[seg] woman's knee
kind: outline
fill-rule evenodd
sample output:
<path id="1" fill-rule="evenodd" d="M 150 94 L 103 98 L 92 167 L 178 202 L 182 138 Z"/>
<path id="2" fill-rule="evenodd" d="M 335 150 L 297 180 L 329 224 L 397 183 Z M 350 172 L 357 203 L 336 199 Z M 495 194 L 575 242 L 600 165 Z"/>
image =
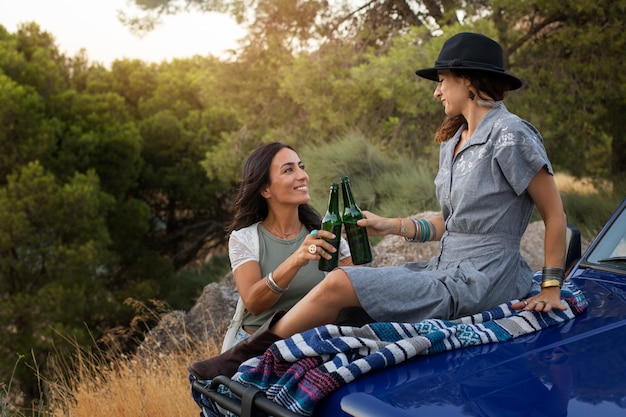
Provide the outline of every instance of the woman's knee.
<path id="1" fill-rule="evenodd" d="M 347 273 L 342 268 L 338 268 L 327 274 L 327 275 L 322 281 L 319 286 L 319 295 L 326 297 L 335 297 L 345 301 L 358 301 L 356 294 L 351 281 Z M 354 302 L 349 303 L 354 305 Z"/>
<path id="2" fill-rule="evenodd" d="M 341 268 L 337 268 L 330 272 L 329 272 L 322 282 L 323 287 L 338 289 L 336 288 L 343 288 L 348 287 L 353 288 L 349 277 L 345 271 Z"/>

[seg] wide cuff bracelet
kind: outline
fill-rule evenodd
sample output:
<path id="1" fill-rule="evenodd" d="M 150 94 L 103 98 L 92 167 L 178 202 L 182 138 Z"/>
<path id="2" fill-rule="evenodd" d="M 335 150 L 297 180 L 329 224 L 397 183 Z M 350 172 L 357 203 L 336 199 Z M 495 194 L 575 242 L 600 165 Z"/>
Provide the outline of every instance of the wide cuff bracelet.
<path id="1" fill-rule="evenodd" d="M 564 279 L 564 274 L 565 272 L 563 268 L 553 267 L 543 267 L 542 272 L 542 288 L 553 286 L 562 286 Z M 556 284 L 553 283 L 556 282 Z"/>
<path id="2" fill-rule="evenodd" d="M 559 287 L 559 289 L 562 285 L 562 282 L 558 280 L 543 280 L 541 284 L 541 288 Z"/>

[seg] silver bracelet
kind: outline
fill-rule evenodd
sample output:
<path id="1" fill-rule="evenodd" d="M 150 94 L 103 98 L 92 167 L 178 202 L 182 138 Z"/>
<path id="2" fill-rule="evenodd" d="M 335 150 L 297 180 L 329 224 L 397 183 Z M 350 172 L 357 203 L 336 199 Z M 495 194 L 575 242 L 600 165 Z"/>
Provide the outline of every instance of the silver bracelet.
<path id="1" fill-rule="evenodd" d="M 415 231 L 413 238 L 407 237 L 405 237 L 405 241 L 410 242 L 417 242 L 419 241 L 418 236 L 418 234 L 420 230 L 419 222 L 418 219 L 414 218 L 410 218 L 410 220 L 414 223 Z"/>
<path id="2" fill-rule="evenodd" d="M 266 280 L 266 284 L 269 289 L 274 293 L 278 294 L 282 294 L 284 292 L 288 289 L 288 285 L 286 288 L 283 288 L 278 285 L 273 278 L 273 274 L 274 273 L 270 272 L 267 277 Z"/>
<path id="3" fill-rule="evenodd" d="M 436 236 L 436 232 L 435 228 L 433 224 L 430 220 L 426 219 L 419 219 L 411 218 L 414 224 L 415 228 L 415 233 L 413 238 L 404 237 L 407 242 L 427 242 Z"/>

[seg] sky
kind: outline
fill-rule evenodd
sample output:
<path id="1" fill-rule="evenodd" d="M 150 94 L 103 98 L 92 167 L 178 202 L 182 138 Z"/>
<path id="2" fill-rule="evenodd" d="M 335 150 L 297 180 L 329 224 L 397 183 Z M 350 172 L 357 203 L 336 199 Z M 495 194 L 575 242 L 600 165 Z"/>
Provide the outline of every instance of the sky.
<path id="1" fill-rule="evenodd" d="M 15 33 L 19 24 L 34 21 L 44 30 L 54 37 L 60 52 L 72 57 L 81 49 L 85 49 L 90 62 L 100 62 L 108 67 L 114 59 L 133 58 L 148 62 L 158 63 L 175 58 L 188 58 L 194 55 L 202 55 L 227 56 L 227 50 L 237 48 L 237 40 L 244 36 L 244 30 L 226 15 L 217 13 L 187 13 L 163 18 L 163 23 L 142 38 L 133 35 L 117 18 L 117 11 L 122 9 L 132 16 L 138 10 L 127 0 L 0 0 L 0 25 L 4 26 L 10 33 Z"/>

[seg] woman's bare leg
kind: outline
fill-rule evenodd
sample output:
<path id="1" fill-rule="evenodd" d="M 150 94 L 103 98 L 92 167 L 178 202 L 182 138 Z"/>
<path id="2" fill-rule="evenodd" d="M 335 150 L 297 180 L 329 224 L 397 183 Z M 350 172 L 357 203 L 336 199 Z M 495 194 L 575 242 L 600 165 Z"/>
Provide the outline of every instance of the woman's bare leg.
<path id="1" fill-rule="evenodd" d="M 241 342 L 222 354 L 208 359 L 192 363 L 188 368 L 191 374 L 201 379 L 212 379 L 219 375 L 225 375 L 231 377 L 235 373 L 242 362 L 256 355 L 262 354 L 270 345 L 278 340 L 289 337 L 298 332 L 304 331 L 318 326 L 334 322 L 343 308 L 348 307 L 361 307 L 348 275 L 342 270 L 336 269 L 327 275 L 324 280 L 311 291 L 286 314 L 280 318 L 279 312 L 275 313 L 276 321 L 272 318 L 249 338 Z M 270 329 L 265 329 L 266 325 Z"/>
<path id="2" fill-rule="evenodd" d="M 343 308 L 348 307 L 361 307 L 360 303 L 348 275 L 341 269 L 335 269 L 326 276 L 322 282 L 315 287 L 271 327 L 271 331 L 282 338 L 287 338 L 296 333 L 334 322 Z"/>

